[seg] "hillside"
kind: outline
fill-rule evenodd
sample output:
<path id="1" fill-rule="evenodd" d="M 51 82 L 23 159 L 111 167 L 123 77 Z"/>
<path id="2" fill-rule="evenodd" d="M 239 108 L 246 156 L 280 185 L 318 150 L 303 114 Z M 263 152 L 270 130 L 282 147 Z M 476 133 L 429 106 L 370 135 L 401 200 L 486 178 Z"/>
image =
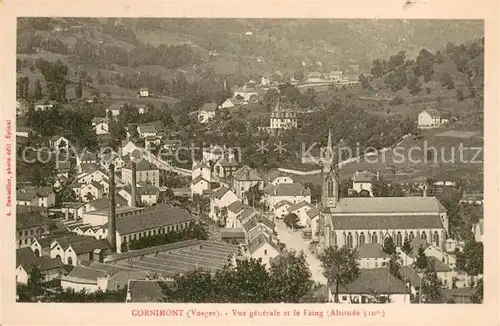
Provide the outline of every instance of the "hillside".
<path id="1" fill-rule="evenodd" d="M 448 42 L 459 43 L 483 37 L 483 25 L 481 21 L 420 20 L 299 20 L 253 19 L 134 19 L 42 18 L 40 19 L 20 20 L 18 26 L 18 54 L 20 59 L 33 60 L 40 57 L 50 61 L 60 59 L 75 71 L 85 70 L 94 77 L 99 71 L 107 81 L 115 74 L 133 74 L 149 72 L 166 80 L 174 78 L 180 71 L 191 77 L 208 66 L 213 66 L 216 73 L 235 75 L 233 83 L 239 84 L 248 77 L 258 78 L 264 73 L 279 70 L 290 74 L 298 70 L 331 70 L 338 69 L 357 74 L 356 68 L 349 65 L 357 65 L 362 72 L 370 68 L 373 58 L 385 58 L 404 49 L 409 57 L 415 57 L 423 47 L 435 52 Z M 167 50 L 158 47 L 174 46 L 181 47 L 186 44 L 190 50 L 170 49 L 168 55 L 164 54 Z M 215 58 L 209 56 L 209 50 L 216 50 L 220 55 Z M 315 65 L 316 61 L 322 61 L 322 68 Z M 161 52 L 152 54 L 154 46 Z M 180 58 L 174 52 L 184 51 Z"/>

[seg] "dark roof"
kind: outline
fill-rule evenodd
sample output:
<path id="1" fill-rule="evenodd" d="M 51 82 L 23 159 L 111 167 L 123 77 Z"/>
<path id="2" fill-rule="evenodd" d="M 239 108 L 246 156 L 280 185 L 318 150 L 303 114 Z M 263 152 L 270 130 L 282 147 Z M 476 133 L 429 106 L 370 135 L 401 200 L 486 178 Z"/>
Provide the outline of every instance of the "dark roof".
<path id="1" fill-rule="evenodd" d="M 400 268 L 399 272 L 402 277 L 406 282 L 410 282 L 411 285 L 416 288 L 420 288 L 421 280 L 421 279 L 418 274 L 415 270 L 408 266 L 404 266 Z"/>
<path id="2" fill-rule="evenodd" d="M 362 182 L 366 183 L 367 182 L 371 182 L 374 177 L 376 177 L 376 175 L 368 171 L 363 171 L 358 173 L 353 176 L 353 182 Z"/>
<path id="3" fill-rule="evenodd" d="M 128 286 L 128 291 L 130 295 L 130 302 L 161 302 L 164 296 L 162 285 L 167 286 L 174 284 L 170 281 L 150 280 L 130 280 Z"/>
<path id="4" fill-rule="evenodd" d="M 264 193 L 268 194 L 272 194 L 276 187 L 274 184 L 270 183 L 268 185 L 264 187 L 263 192 L 264 190 Z"/>
<path id="5" fill-rule="evenodd" d="M 429 260 L 428 261 L 428 263 L 433 265 L 435 271 L 438 272 L 448 272 L 452 271 L 452 269 L 444 263 L 435 257 L 431 256 L 426 258 Z"/>
<path id="6" fill-rule="evenodd" d="M 95 210 L 101 210 L 110 208 L 110 199 L 108 198 L 101 198 L 88 202 L 87 204 L 92 206 L 95 207 Z M 118 207 L 119 206 L 126 206 L 127 202 L 120 196 L 115 196 L 115 201 Z"/>
<path id="7" fill-rule="evenodd" d="M 291 212 L 306 206 L 309 204 L 305 201 L 299 201 L 301 202 L 291 205 L 288 209 L 288 211 Z"/>
<path id="8" fill-rule="evenodd" d="M 258 221 L 263 224 L 270 228 L 270 229 L 274 230 L 275 226 L 275 223 L 271 220 L 264 216 L 260 216 Z"/>
<path id="9" fill-rule="evenodd" d="M 334 229 L 339 230 L 354 230 L 359 229 L 370 230 L 403 229 L 441 229 L 443 226 L 439 216 L 433 215 L 393 215 L 371 216 L 370 215 L 364 216 L 342 216 L 332 215 L 331 219 Z"/>
<path id="10" fill-rule="evenodd" d="M 22 229 L 29 228 L 46 226 L 50 224 L 51 220 L 45 217 L 38 212 L 25 212 L 27 213 L 16 214 L 16 228 L 17 230 Z"/>
<path id="11" fill-rule="evenodd" d="M 214 190 L 213 194 L 212 194 L 215 198 L 220 199 L 230 190 L 228 187 L 222 186 L 224 187 L 221 187 L 215 191 Z"/>
<path id="12" fill-rule="evenodd" d="M 136 163 L 136 171 L 142 171 L 159 170 L 159 168 L 155 165 L 145 160 L 140 160 L 140 161 Z M 129 162 L 124 168 L 128 169 L 132 169 L 132 162 Z"/>
<path id="13" fill-rule="evenodd" d="M 222 228 L 220 232 L 223 239 L 226 238 L 245 238 L 245 233 L 243 229 L 239 228 Z"/>
<path id="14" fill-rule="evenodd" d="M 216 163 L 219 164 L 224 167 L 235 167 L 239 166 L 238 162 L 233 158 L 228 158 L 224 156 Z"/>
<path id="15" fill-rule="evenodd" d="M 46 256 L 39 257 L 33 252 L 31 248 L 27 247 L 26 248 L 18 249 L 16 251 L 16 267 L 21 265 L 26 272 L 30 273 L 34 267 L 39 267 L 40 271 L 44 271 L 53 269 L 60 268 L 64 265 L 59 259 L 52 259 Z"/>
<path id="16" fill-rule="evenodd" d="M 104 276 L 109 275 L 106 271 L 80 266 L 74 266 L 72 270 L 65 276 L 63 276 L 63 278 L 72 279 L 76 279 L 92 281 L 97 282 L 97 279 Z"/>
<path id="17" fill-rule="evenodd" d="M 310 195 L 310 192 L 299 183 L 288 183 L 284 184 L 278 184 L 271 194 L 273 196 L 305 196 Z"/>
<path id="18" fill-rule="evenodd" d="M 362 245 L 357 247 L 358 255 L 359 258 L 389 258 L 391 257 L 382 250 L 382 246 L 378 244 L 368 243 L 366 243 Z"/>
<path id="19" fill-rule="evenodd" d="M 417 213 L 433 213 L 435 214 L 447 211 L 440 201 L 434 197 L 351 197 L 341 198 L 336 208 L 331 209 L 331 213 L 407 213 L 412 214 Z"/>
<path id="20" fill-rule="evenodd" d="M 320 214 L 320 210 L 314 206 L 310 206 L 312 207 L 305 213 L 309 216 L 308 217 L 312 219 Z"/>
<path id="21" fill-rule="evenodd" d="M 254 228 L 258 225 L 258 220 L 255 218 L 253 217 L 251 218 L 243 224 L 243 228 L 244 228 L 246 232 L 248 232 Z"/>
<path id="22" fill-rule="evenodd" d="M 93 240 L 92 241 L 84 242 L 70 243 L 71 246 L 75 252 L 75 253 L 80 254 L 85 253 L 92 252 L 97 249 L 103 250 L 104 249 L 109 249 L 112 247 L 107 239 L 96 239 L 91 237 L 87 237 Z"/>
<path id="23" fill-rule="evenodd" d="M 286 200 L 282 200 L 280 201 L 279 202 L 275 204 L 275 208 L 277 208 L 281 207 L 285 205 L 291 206 L 294 204 Z"/>
<path id="24" fill-rule="evenodd" d="M 247 208 L 248 208 L 248 206 L 240 201 L 236 201 L 227 206 L 228 211 L 230 211 L 233 213 L 238 213 Z"/>
<path id="25" fill-rule="evenodd" d="M 26 186 L 16 192 L 16 200 L 21 201 L 29 201 L 37 197 L 46 197 L 53 193 L 53 189 L 50 187 L 40 187 Z"/>
<path id="26" fill-rule="evenodd" d="M 254 170 L 249 167 L 249 166 L 245 165 L 235 172 L 233 176 L 233 179 L 239 181 L 262 181 L 262 179 L 258 173 Z"/>
<path id="27" fill-rule="evenodd" d="M 248 251 L 252 254 L 262 246 L 266 243 L 270 244 L 273 248 L 280 252 L 280 250 L 277 244 L 276 244 L 263 233 L 261 233 L 256 237 L 249 242 L 248 247 Z"/>
<path id="28" fill-rule="evenodd" d="M 403 281 L 402 281 L 390 274 L 388 268 L 375 268 L 371 269 L 361 269 L 359 277 L 353 282 L 345 286 L 339 286 L 339 293 L 362 294 L 368 294 L 372 291 L 379 294 L 391 293 L 392 294 L 398 294 L 409 293 Z M 336 291 L 333 288 L 332 291 Z"/>
<path id="29" fill-rule="evenodd" d="M 120 217 L 116 221 L 116 230 L 122 235 L 158 228 L 165 226 L 181 223 L 194 221 L 196 219 L 189 214 L 186 210 L 166 204 L 158 205 L 152 210 L 144 211 L 143 213 Z"/>
<path id="30" fill-rule="evenodd" d="M 101 184 L 95 181 L 92 181 L 94 182 L 89 183 L 97 189 L 99 190 L 103 190 L 104 188 L 105 187 Z"/>
<path id="31" fill-rule="evenodd" d="M 210 184 L 210 182 L 202 177 L 203 176 L 199 175 L 192 180 L 192 184 L 195 185 L 202 181 L 204 181 L 208 184 Z"/>

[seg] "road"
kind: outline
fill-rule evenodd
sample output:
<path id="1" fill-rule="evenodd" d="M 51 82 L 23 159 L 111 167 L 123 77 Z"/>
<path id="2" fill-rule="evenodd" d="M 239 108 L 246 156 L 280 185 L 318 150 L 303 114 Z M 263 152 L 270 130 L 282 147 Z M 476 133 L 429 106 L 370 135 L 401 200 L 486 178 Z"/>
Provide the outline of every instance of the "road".
<path id="1" fill-rule="evenodd" d="M 321 262 L 313 255 L 309 251 L 309 242 L 302 239 L 301 232 L 299 231 L 293 231 L 288 229 L 281 220 L 276 220 L 276 227 L 275 229 L 278 234 L 280 241 L 286 245 L 286 249 L 293 249 L 298 252 L 303 251 L 306 255 L 306 259 L 312 274 L 311 276 L 313 280 L 322 284 L 327 284 L 326 279 L 322 273 Z"/>

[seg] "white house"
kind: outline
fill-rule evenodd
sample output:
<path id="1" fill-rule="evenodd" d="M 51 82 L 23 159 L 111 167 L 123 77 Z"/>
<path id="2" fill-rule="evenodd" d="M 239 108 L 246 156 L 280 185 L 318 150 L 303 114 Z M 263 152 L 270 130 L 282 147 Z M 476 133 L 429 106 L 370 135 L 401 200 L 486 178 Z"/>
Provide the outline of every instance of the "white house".
<path id="1" fill-rule="evenodd" d="M 210 181 L 206 180 L 202 176 L 198 176 L 192 180 L 191 187 L 190 185 L 191 191 L 191 196 L 192 198 L 195 194 L 202 195 L 206 191 L 210 189 Z"/>
<path id="2" fill-rule="evenodd" d="M 267 73 L 263 75 L 261 79 L 261 86 L 265 87 L 270 85 L 271 83 L 271 77 L 269 73 Z"/>
<path id="3" fill-rule="evenodd" d="M 263 264 L 269 268 L 271 260 L 278 256 L 281 252 L 277 243 L 272 239 L 263 233 L 260 233 L 258 236 L 249 241 L 248 246 L 248 251 L 251 257 L 255 259 L 261 260 Z"/>
<path id="4" fill-rule="evenodd" d="M 247 191 L 253 186 L 258 185 L 262 190 L 263 186 L 263 180 L 261 176 L 255 171 L 248 166 L 246 164 L 233 174 L 233 189 L 235 190 L 235 194 L 240 198 L 243 198 L 246 191 Z"/>
<path id="5" fill-rule="evenodd" d="M 104 186 L 98 182 L 94 181 L 81 188 L 80 192 L 81 196 L 81 199 L 85 202 L 96 199 L 99 199 L 103 197 L 104 191 Z"/>
<path id="6" fill-rule="evenodd" d="M 110 133 L 108 119 L 104 117 L 94 117 L 92 121 L 92 125 L 97 135 L 101 135 Z"/>
<path id="7" fill-rule="evenodd" d="M 45 101 L 41 100 L 36 102 L 34 107 L 34 111 L 46 111 L 54 107 L 55 102 L 51 101 Z"/>
<path id="8" fill-rule="evenodd" d="M 142 87 L 141 89 L 140 87 L 139 93 L 140 97 L 147 97 L 149 96 L 149 92 L 148 88 Z"/>
<path id="9" fill-rule="evenodd" d="M 42 275 L 44 281 L 50 281 L 59 278 L 61 274 L 63 263 L 59 260 L 49 258 L 51 257 L 37 255 L 30 247 L 27 247 L 16 250 L 16 283 L 25 285 L 28 283 L 29 275 L 36 266 Z"/>
<path id="10" fill-rule="evenodd" d="M 70 143 L 68 139 L 62 136 L 60 136 L 56 135 L 51 138 L 50 137 L 49 144 L 52 148 L 57 149 L 63 148 L 67 150 L 70 146 Z"/>
<path id="11" fill-rule="evenodd" d="M 373 299 L 373 293 L 377 293 L 382 298 L 386 298 L 389 294 L 390 303 L 397 304 L 410 304 L 410 292 L 405 283 L 389 273 L 389 269 L 386 267 L 378 268 L 360 269 L 360 276 L 353 282 L 345 286 L 339 286 L 339 303 L 343 303 L 347 304 L 352 303 L 370 303 Z M 329 291 L 328 300 L 330 302 L 334 302 L 335 290 L 335 286 L 332 286 Z"/>
<path id="12" fill-rule="evenodd" d="M 353 175 L 352 179 L 353 183 L 353 189 L 358 193 L 359 193 L 363 190 L 365 190 L 369 192 L 371 197 L 373 197 L 372 186 L 372 182 L 373 178 L 378 178 L 378 174 L 374 174 L 369 171 L 358 171 Z"/>
<path id="13" fill-rule="evenodd" d="M 16 204 L 22 206 L 53 207 L 55 204 L 55 194 L 54 190 L 50 187 L 38 187 L 29 186 L 19 189 L 16 193 Z"/>
<path id="14" fill-rule="evenodd" d="M 210 210 L 209 217 L 213 219 L 216 223 L 220 217 L 220 213 L 221 209 L 226 208 L 231 204 L 239 200 L 239 199 L 232 190 L 227 187 L 223 186 L 216 190 L 212 195 L 210 199 Z M 227 215 L 226 218 L 227 220 Z"/>
<path id="15" fill-rule="evenodd" d="M 219 104 L 219 108 L 233 108 L 235 105 L 234 101 L 230 98 L 226 99 L 220 106 Z"/>
<path id="16" fill-rule="evenodd" d="M 16 137 L 19 137 L 28 138 L 33 134 L 33 130 L 31 128 L 25 127 L 18 127 L 20 126 L 16 127 Z"/>
<path id="17" fill-rule="evenodd" d="M 260 98 L 259 92 L 253 87 L 242 86 L 244 87 L 237 89 L 234 93 L 234 97 L 237 99 L 246 101 L 251 102 L 258 102 Z"/>
<path id="18" fill-rule="evenodd" d="M 290 176 L 286 175 L 279 171 L 273 171 L 264 177 L 265 181 L 275 186 L 279 184 L 286 183 L 294 183 L 294 181 Z"/>
<path id="19" fill-rule="evenodd" d="M 243 227 L 240 220 L 238 218 L 240 214 L 248 208 L 248 206 L 244 204 L 240 201 L 236 201 L 227 206 L 228 211 L 228 215 L 226 221 L 226 228 L 241 228 Z"/>
<path id="20" fill-rule="evenodd" d="M 307 203 L 311 203 L 311 196 L 310 191 L 306 189 L 299 183 L 285 183 L 283 184 L 279 184 L 272 189 L 266 188 L 268 192 L 266 199 L 269 207 L 273 207 L 279 202 L 285 200 L 293 204 L 297 204 L 303 201 Z"/>
<path id="21" fill-rule="evenodd" d="M 198 121 L 201 123 L 206 123 L 210 121 L 211 119 L 215 117 L 215 112 L 217 108 L 217 104 L 213 102 L 209 102 L 211 103 L 205 103 L 200 109 L 198 115 Z"/>
<path id="22" fill-rule="evenodd" d="M 95 182 L 99 182 L 104 178 L 108 178 L 107 174 L 103 171 L 101 169 L 97 169 L 86 173 L 85 172 L 77 176 L 76 182 L 84 184 L 89 184 L 95 181 Z"/>
<path id="23" fill-rule="evenodd" d="M 142 143 L 138 142 L 133 142 L 132 140 L 128 139 L 127 139 L 122 143 L 121 152 L 121 156 L 126 156 L 130 154 L 136 150 L 142 151 L 143 149 Z"/>
<path id="24" fill-rule="evenodd" d="M 431 109 L 427 109 L 419 113 L 418 118 L 418 127 L 421 128 L 432 128 L 439 127 L 441 123 L 441 115 L 437 110 Z"/>
<path id="25" fill-rule="evenodd" d="M 204 161 L 201 161 L 197 162 L 193 162 L 191 177 L 192 180 L 196 179 L 197 177 L 201 177 L 209 182 L 211 181 L 211 168 L 208 162 Z"/>
<path id="26" fill-rule="evenodd" d="M 292 205 L 287 209 L 287 213 L 290 214 L 296 214 L 299 219 L 298 225 L 304 227 L 308 226 L 308 223 L 310 219 L 308 214 L 307 213 L 309 210 L 313 208 L 313 206 L 305 201 L 301 201 L 297 203 Z"/>
<path id="27" fill-rule="evenodd" d="M 285 200 L 283 200 L 275 204 L 274 207 L 274 216 L 277 218 L 283 218 L 288 214 L 288 210 L 293 204 Z"/>
<path id="28" fill-rule="evenodd" d="M 358 252 L 358 257 L 359 267 L 365 269 L 378 268 L 383 267 L 387 267 L 391 257 L 382 250 L 382 245 L 378 244 L 370 243 L 366 243 L 356 248 Z"/>

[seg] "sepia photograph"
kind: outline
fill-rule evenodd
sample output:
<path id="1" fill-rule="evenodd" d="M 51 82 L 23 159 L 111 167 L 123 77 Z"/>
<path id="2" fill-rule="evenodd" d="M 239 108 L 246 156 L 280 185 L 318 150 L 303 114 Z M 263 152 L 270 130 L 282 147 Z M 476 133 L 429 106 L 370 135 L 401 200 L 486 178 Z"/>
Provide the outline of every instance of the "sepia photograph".
<path id="1" fill-rule="evenodd" d="M 166 18 L 44 17 L 16 17 L 16 83 L 15 140 L 12 150 L 16 168 L 11 187 L 15 221 L 15 270 L 16 302 L 28 303 L 274 303 L 330 305 L 341 304 L 483 304 L 484 293 L 484 152 L 485 20 L 447 19 Z M 277 315 L 272 308 L 243 313 L 263 318 Z M 301 316 L 323 316 L 324 309 L 300 309 Z M 131 315 L 140 316 L 156 313 L 146 309 L 135 309 Z M 354 311 L 348 308 L 327 314 L 345 316 Z M 161 314 L 177 316 L 176 310 L 162 310 Z"/>

